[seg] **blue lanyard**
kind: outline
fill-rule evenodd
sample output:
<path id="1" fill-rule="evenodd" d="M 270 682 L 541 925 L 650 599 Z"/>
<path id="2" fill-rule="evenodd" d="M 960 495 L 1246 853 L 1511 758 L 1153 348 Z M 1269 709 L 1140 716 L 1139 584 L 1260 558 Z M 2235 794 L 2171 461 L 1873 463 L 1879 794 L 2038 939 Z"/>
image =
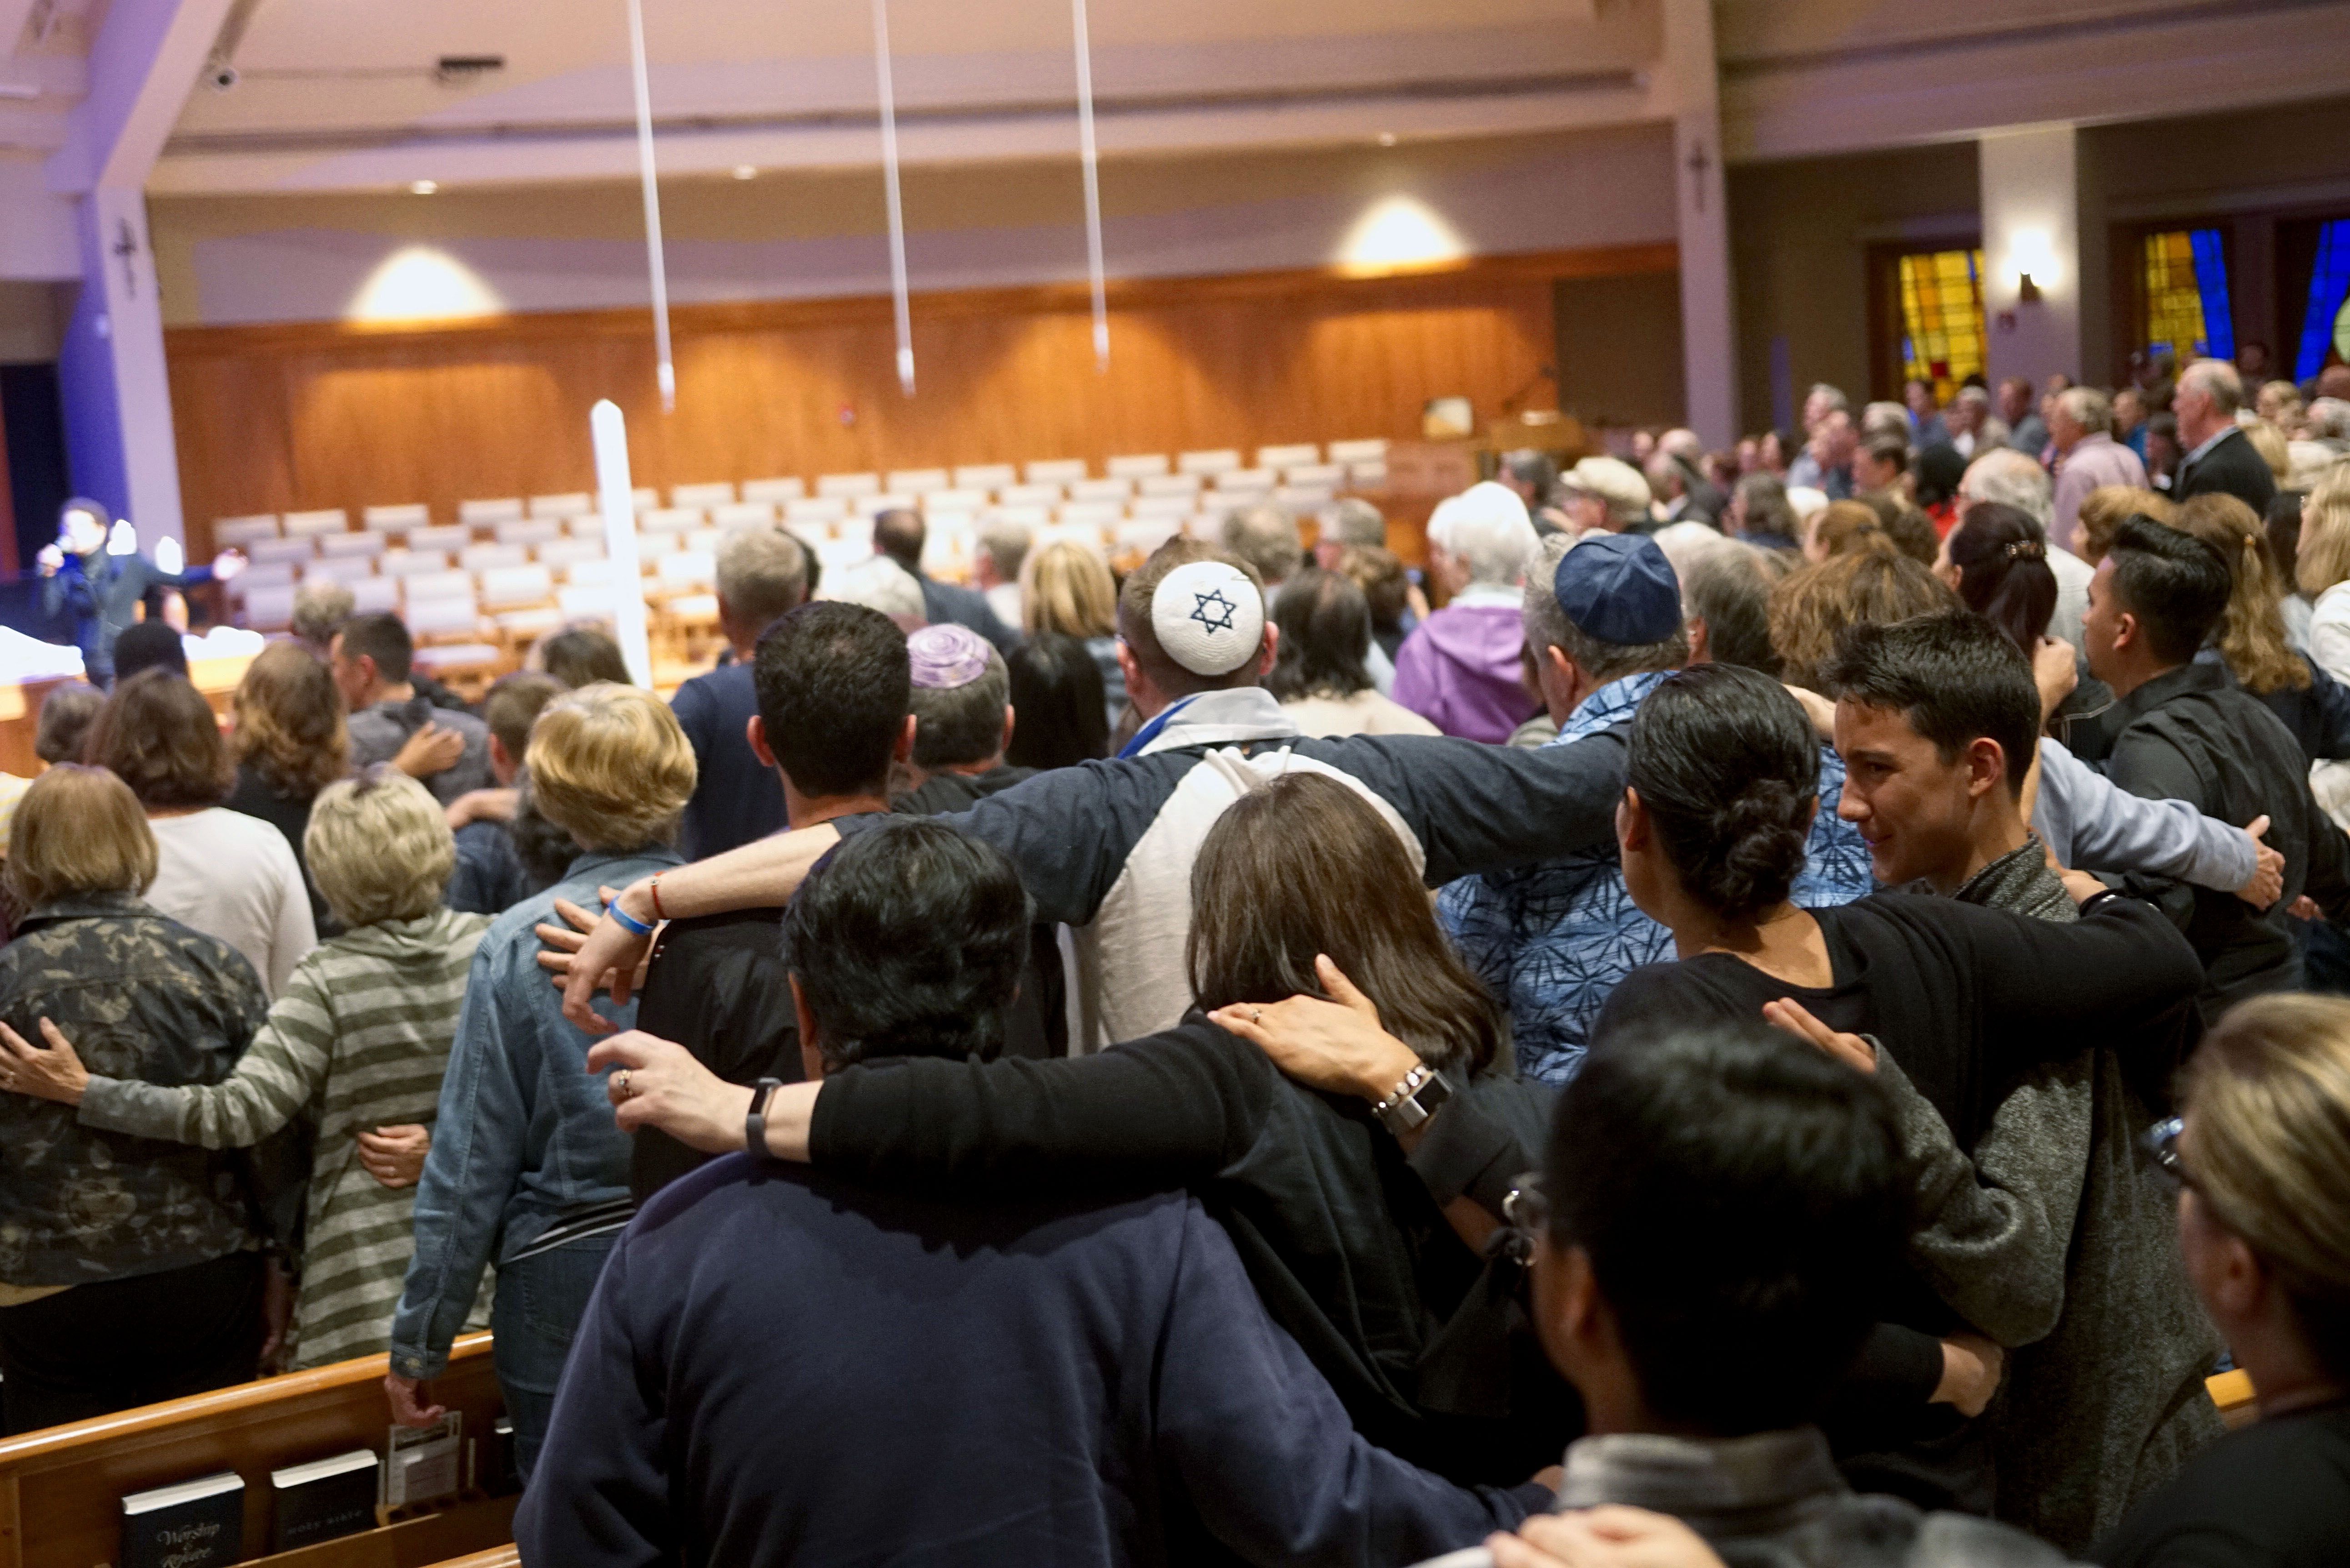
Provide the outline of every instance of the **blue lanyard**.
<path id="1" fill-rule="evenodd" d="M 1143 726 L 1118 753 L 1118 760 L 1130 760 L 1139 755 L 1144 749 L 1157 739 L 1173 717 L 1196 700 L 1196 694 L 1171 704 Z"/>

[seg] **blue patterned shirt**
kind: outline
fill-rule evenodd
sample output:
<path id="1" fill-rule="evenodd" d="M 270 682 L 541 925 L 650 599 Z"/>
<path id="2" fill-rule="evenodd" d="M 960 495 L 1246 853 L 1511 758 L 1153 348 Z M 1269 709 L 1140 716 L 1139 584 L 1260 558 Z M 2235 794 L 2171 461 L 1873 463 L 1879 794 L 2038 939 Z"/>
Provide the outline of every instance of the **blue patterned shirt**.
<path id="1" fill-rule="evenodd" d="M 1461 877 L 1441 889 L 1438 918 L 1472 968 L 1509 1009 L 1519 1069 L 1527 1077 L 1564 1085 L 1582 1064 L 1591 1026 L 1616 985 L 1634 969 L 1672 958 L 1669 932 L 1638 910 L 1627 890 L 1617 850 L 1612 844 L 1513 871 Z M 1803 907 L 1848 903 L 1875 890 L 1867 848 L 1856 829 L 1836 815 L 1846 769 L 1832 749 L 1822 745 L 1818 810 L 1809 839 L 1806 866 L 1793 887 L 1793 900 Z M 1565 745 L 1627 721 L 1669 671 L 1631 675 L 1601 687 L 1580 703 L 1551 745 Z"/>

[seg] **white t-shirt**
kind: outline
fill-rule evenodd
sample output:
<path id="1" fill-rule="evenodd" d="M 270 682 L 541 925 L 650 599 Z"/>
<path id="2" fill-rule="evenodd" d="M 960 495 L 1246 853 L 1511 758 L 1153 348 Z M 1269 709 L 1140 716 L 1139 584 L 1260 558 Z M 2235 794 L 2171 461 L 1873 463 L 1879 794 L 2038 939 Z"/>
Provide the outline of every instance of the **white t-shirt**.
<path id="1" fill-rule="evenodd" d="M 146 901 L 167 917 L 227 943 L 248 959 L 268 995 L 275 998 L 301 959 L 318 944 L 311 908 L 301 872 L 283 833 L 265 821 L 219 806 L 180 815 L 150 818 L 159 852 L 159 875 L 145 894 Z"/>

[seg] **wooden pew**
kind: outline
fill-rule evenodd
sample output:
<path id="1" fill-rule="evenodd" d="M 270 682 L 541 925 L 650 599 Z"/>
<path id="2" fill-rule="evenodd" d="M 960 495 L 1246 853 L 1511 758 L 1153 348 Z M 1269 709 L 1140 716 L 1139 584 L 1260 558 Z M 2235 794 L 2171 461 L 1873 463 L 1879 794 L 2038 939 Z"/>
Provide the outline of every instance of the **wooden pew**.
<path id="1" fill-rule="evenodd" d="M 270 1470 L 365 1447 L 382 1454 L 390 1423 L 382 1386 L 389 1359 L 377 1355 L 0 1440 L 0 1568 L 88 1568 L 118 1561 L 122 1496 L 232 1469 L 245 1480 L 244 1553 L 276 1568 L 419 1568 L 507 1542 L 516 1498 L 472 1496 L 440 1512 L 276 1555 L 265 1556 L 270 1541 Z M 434 1399 L 462 1413 L 485 1474 L 492 1425 L 503 1408 L 487 1333 L 459 1338 L 447 1373 L 430 1386 Z"/>
<path id="2" fill-rule="evenodd" d="M 515 1546 L 509 1544 L 488 1551 L 475 1553 L 436 1565 L 435 1568 L 520 1568 L 520 1557 Z"/>

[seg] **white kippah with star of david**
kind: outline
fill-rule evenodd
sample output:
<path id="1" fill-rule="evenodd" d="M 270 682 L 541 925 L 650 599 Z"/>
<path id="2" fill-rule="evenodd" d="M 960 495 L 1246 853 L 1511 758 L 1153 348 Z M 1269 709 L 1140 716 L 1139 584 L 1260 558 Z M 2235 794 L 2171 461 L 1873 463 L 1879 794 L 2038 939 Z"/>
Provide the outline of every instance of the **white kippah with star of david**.
<path id="1" fill-rule="evenodd" d="M 1173 570 L 1161 581 L 1152 599 L 1152 627 L 1161 648 L 1177 664 L 1197 675 L 1216 676 L 1229 674 L 1257 655 L 1263 640 L 1265 618 L 1262 593 L 1249 576 L 1224 561 L 1191 562 Z"/>

